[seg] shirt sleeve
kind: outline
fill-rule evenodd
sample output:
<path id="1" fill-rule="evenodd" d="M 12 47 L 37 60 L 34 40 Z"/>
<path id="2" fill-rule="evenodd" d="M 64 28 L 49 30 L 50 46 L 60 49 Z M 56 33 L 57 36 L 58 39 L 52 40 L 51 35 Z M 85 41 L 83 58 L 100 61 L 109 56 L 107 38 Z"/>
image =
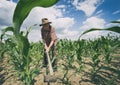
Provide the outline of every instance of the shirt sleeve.
<path id="1" fill-rule="evenodd" d="M 51 31 L 51 40 L 54 41 L 58 38 L 57 37 L 55 33 L 55 30 L 52 26 Z"/>

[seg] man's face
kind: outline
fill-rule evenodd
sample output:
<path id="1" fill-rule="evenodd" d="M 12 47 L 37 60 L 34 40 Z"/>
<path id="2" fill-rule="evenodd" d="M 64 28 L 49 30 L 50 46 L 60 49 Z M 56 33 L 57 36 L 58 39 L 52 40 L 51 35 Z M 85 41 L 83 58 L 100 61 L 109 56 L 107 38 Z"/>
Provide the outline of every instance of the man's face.
<path id="1" fill-rule="evenodd" d="M 49 26 L 48 22 L 47 24 L 43 24 L 43 27 L 45 27 Z"/>

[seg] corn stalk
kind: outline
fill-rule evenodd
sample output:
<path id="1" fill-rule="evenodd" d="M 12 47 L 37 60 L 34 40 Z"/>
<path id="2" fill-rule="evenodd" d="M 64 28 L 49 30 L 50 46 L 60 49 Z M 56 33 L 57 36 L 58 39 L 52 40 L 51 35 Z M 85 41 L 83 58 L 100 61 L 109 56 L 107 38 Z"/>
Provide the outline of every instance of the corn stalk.
<path id="1" fill-rule="evenodd" d="M 20 78 L 24 83 L 26 85 L 30 85 L 34 82 L 32 82 L 35 76 L 38 72 L 39 71 L 38 68 L 36 68 L 30 69 L 31 58 L 29 54 L 30 48 L 30 43 L 28 39 L 28 36 L 29 32 L 27 32 L 24 36 L 24 32 L 20 32 L 21 25 L 22 25 L 25 19 L 26 19 L 30 12 L 33 8 L 38 6 L 43 7 L 49 7 L 55 4 L 59 0 L 51 0 L 47 1 L 43 0 L 19 0 L 19 1 L 15 9 L 13 17 L 13 26 L 9 27 L 7 27 L 7 28 L 3 30 L 3 34 L 1 36 L 1 40 L 5 34 L 5 32 L 10 31 L 14 32 L 13 33 L 13 35 L 5 41 L 8 43 L 9 43 L 9 47 L 11 48 L 8 49 L 10 56 L 11 54 L 11 60 L 12 60 L 16 71 L 17 71 Z"/>

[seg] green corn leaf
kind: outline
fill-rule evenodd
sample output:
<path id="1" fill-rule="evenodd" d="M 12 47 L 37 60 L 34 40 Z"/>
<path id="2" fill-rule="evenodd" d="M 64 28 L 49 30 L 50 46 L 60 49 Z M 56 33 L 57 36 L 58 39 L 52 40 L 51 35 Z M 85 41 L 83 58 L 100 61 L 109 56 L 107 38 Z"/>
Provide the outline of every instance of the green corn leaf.
<path id="1" fill-rule="evenodd" d="M 115 27 L 111 27 L 104 30 L 112 31 L 118 33 L 120 33 L 120 27 L 118 26 L 113 26 Z"/>
<path id="2" fill-rule="evenodd" d="M 6 48 L 2 48 L 2 50 L 0 50 L 0 61 L 1 61 L 3 57 L 5 52 L 7 52 L 7 49 Z"/>
<path id="3" fill-rule="evenodd" d="M 2 30 L 3 33 L 4 31 L 4 33 L 8 31 L 12 31 L 13 33 L 13 27 L 8 27 Z"/>
<path id="4" fill-rule="evenodd" d="M 5 32 L 9 31 L 13 32 L 14 31 L 13 27 L 8 27 L 2 30 L 1 39 L 2 41 L 2 39 L 5 34 Z"/>
<path id="5" fill-rule="evenodd" d="M 36 69 L 31 70 L 31 79 L 33 80 L 35 76 L 39 73 L 40 69 L 38 68 L 34 68 Z"/>
<path id="6" fill-rule="evenodd" d="M 18 34 L 20 30 L 20 27 L 25 19 L 29 14 L 32 9 L 33 8 L 38 6 L 43 7 L 49 7 L 53 5 L 59 1 L 57 0 L 19 0 L 19 1 L 14 12 L 13 21 L 14 26 L 15 30 L 15 33 Z"/>
<path id="7" fill-rule="evenodd" d="M 120 33 L 120 27 L 118 26 L 114 26 L 112 27 L 103 29 L 97 28 L 93 28 L 86 31 L 82 33 L 80 37 L 85 34 L 90 32 L 95 31 L 105 30 L 114 32 L 119 33 Z"/>
<path id="8" fill-rule="evenodd" d="M 30 44 L 28 39 L 25 35 L 24 37 L 22 34 L 18 37 L 20 37 L 20 41 L 16 40 L 19 41 L 17 43 L 19 47 L 20 49 L 21 47 L 22 53 L 23 55 L 27 56 L 29 51 Z"/>
<path id="9" fill-rule="evenodd" d="M 93 28 L 92 29 L 86 30 L 86 31 L 82 33 L 80 37 L 85 34 L 93 31 L 101 30 L 103 29 Z"/>
<path id="10" fill-rule="evenodd" d="M 110 23 L 119 23 L 120 25 L 120 21 L 113 21 Z"/>

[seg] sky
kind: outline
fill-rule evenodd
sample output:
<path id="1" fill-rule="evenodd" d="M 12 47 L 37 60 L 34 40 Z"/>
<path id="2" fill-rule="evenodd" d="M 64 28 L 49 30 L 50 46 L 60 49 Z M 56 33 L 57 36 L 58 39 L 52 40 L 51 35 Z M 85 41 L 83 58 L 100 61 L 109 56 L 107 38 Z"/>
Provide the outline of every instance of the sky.
<path id="1" fill-rule="evenodd" d="M 33 42 L 37 42 L 41 40 L 41 31 L 40 33 L 41 27 L 38 25 L 41 24 L 41 19 L 44 18 L 48 18 L 51 23 L 52 21 L 52 24 L 51 24 L 55 29 L 56 34 L 59 39 L 65 39 L 65 38 L 73 40 L 77 40 L 81 34 L 82 33 L 87 30 L 94 27 L 95 28 L 103 28 L 112 26 L 114 25 L 109 22 L 116 20 L 120 21 L 120 0 L 59 0 L 59 2 L 51 7 L 47 8 L 37 7 L 33 8 L 29 15 L 25 20 L 22 25 L 21 30 L 26 31 L 31 25 L 33 27 L 30 33 L 29 34 L 29 41 Z M 5 28 L 5 27 L 12 26 L 12 20 L 15 8 L 18 2 L 18 0 L 0 0 L 0 33 L 1 35 L 1 30 Z M 102 31 L 94 31 L 96 32 L 91 32 L 82 36 L 81 38 L 87 39 L 90 38 L 94 38 L 102 36 L 100 35 L 105 35 L 110 32 Z M 35 23 L 38 26 L 33 26 Z"/>

